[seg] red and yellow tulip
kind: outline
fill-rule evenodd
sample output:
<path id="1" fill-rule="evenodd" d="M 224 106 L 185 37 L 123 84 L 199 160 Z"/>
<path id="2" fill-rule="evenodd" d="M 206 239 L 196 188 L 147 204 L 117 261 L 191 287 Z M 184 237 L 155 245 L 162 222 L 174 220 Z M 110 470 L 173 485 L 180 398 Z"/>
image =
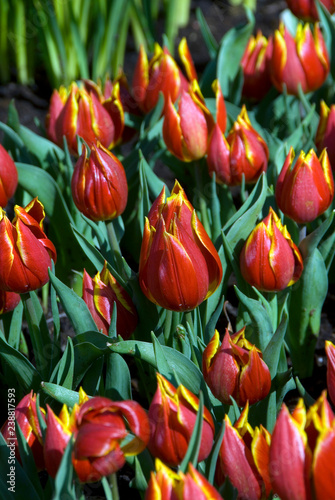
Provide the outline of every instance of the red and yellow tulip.
<path id="1" fill-rule="evenodd" d="M 9 154 L 4 147 L 0 143 L 0 207 L 5 207 L 10 199 L 14 194 L 16 190 L 18 183 L 18 174 L 15 163 Z"/>
<path id="2" fill-rule="evenodd" d="M 269 63 L 272 53 L 272 36 L 268 39 L 263 35 L 261 31 L 258 31 L 256 36 L 251 35 L 241 61 L 241 65 L 243 70 L 243 75 L 244 79 L 242 93 L 245 98 L 258 101 L 262 99 L 272 86 L 269 70 Z"/>
<path id="3" fill-rule="evenodd" d="M 316 134 L 315 143 L 320 153 L 326 147 L 330 163 L 333 171 L 335 168 L 335 106 L 333 103 L 329 108 L 323 99 L 320 104 L 320 117 Z"/>
<path id="4" fill-rule="evenodd" d="M 325 341 L 325 347 L 327 359 L 327 387 L 330 399 L 335 406 L 335 346 L 331 341 Z"/>
<path id="5" fill-rule="evenodd" d="M 295 16 L 306 21 L 317 21 L 319 18 L 315 2 L 315 0 L 286 0 L 288 6 Z M 319 0 L 326 8 L 331 14 L 335 12 L 335 0 Z"/>

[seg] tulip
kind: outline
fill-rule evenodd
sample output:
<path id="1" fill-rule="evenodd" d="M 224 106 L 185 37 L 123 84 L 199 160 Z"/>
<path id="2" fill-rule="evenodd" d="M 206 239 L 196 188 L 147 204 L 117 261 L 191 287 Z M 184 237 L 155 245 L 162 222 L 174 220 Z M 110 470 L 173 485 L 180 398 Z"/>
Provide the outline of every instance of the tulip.
<path id="1" fill-rule="evenodd" d="M 294 284 L 300 277 L 303 270 L 303 264 L 302 257 L 299 250 L 292 240 L 288 232 L 286 227 L 281 224 L 280 220 L 271 207 L 270 207 L 268 216 L 259 223 L 249 236 L 240 254 L 240 267 L 242 275 L 249 284 L 260 290 L 267 291 L 279 291 Z"/>
<path id="2" fill-rule="evenodd" d="M 158 459 L 155 459 L 155 472 L 151 471 L 151 475 L 145 495 L 145 500 L 176 500 L 178 497 L 178 500 L 222 500 L 222 498 L 215 488 L 197 471 L 191 463 L 189 463 L 186 475 L 180 471 L 178 473 L 173 471 Z"/>
<path id="3" fill-rule="evenodd" d="M 335 105 L 331 105 L 330 109 L 326 104 L 325 101 L 322 100 L 320 104 L 320 117 L 316 135 L 315 143 L 320 153 L 326 147 L 329 160 L 333 170 L 335 169 Z"/>
<path id="4" fill-rule="evenodd" d="M 70 152 L 77 155 L 77 135 L 83 138 L 88 145 L 90 147 L 98 141 L 106 148 L 110 148 L 114 146 L 115 142 L 119 137 L 115 135 L 115 127 L 113 121 L 108 112 L 101 103 L 94 92 L 88 92 L 85 88 L 78 87 L 76 83 L 72 83 L 69 89 L 62 87 L 58 91 L 54 90 L 50 101 L 50 105 L 46 121 L 46 128 L 48 137 L 54 142 L 62 147 L 63 143 L 63 136 L 65 136 Z"/>
<path id="5" fill-rule="evenodd" d="M 294 39 L 282 22 L 279 27 L 274 36 L 272 57 L 270 63 L 270 72 L 273 84 L 282 93 L 285 84 L 288 95 L 289 94 L 297 95 L 300 83 L 303 93 L 307 93 L 316 90 L 324 83 L 328 75 L 330 66 L 328 54 L 322 34 L 317 23 L 314 27 L 314 34 L 307 23 L 304 27 L 300 24 L 298 25 L 295 37 Z"/>
<path id="6" fill-rule="evenodd" d="M 179 159 L 186 162 L 200 159 L 206 154 L 207 146 L 208 130 L 207 121 L 211 119 L 208 111 L 204 103 L 200 90 L 196 81 L 193 81 L 193 87 L 188 91 L 182 90 L 178 105 L 178 113 L 172 103 L 170 96 L 168 96 L 164 114 L 163 128 L 162 131 L 165 143 L 170 152 Z"/>
<path id="7" fill-rule="evenodd" d="M 143 112 L 147 113 L 156 106 L 159 97 L 159 93 L 162 92 L 166 103 L 169 95 L 172 102 L 176 101 L 182 89 L 186 90 L 188 86 L 188 82 L 182 73 L 176 62 L 165 47 L 162 49 L 156 42 L 153 56 L 149 63 L 144 47 L 140 46 L 140 52 L 134 72 L 133 81 L 132 85 L 134 98 Z M 189 81 L 197 78 L 196 72 L 194 66 L 185 37 L 180 42 L 178 49 L 180 57 L 182 61 Z"/>
<path id="8" fill-rule="evenodd" d="M 219 340 L 219 332 L 216 330 L 214 335 L 204 351 L 202 361 L 202 369 L 205 381 L 211 390 L 214 396 L 224 404 L 232 404 L 231 396 L 239 406 L 244 406 L 249 400 L 249 404 L 253 404 L 265 398 L 269 392 L 271 387 L 271 378 L 269 370 L 267 366 L 263 360 L 261 351 L 245 339 L 245 327 L 231 337 L 227 328 L 221 346 Z"/>
<path id="9" fill-rule="evenodd" d="M 232 186 L 241 184 L 242 180 L 242 176 L 244 173 L 245 182 L 250 183 L 256 182 L 260 175 L 267 170 L 269 154 L 268 148 L 265 142 L 252 126 L 247 113 L 246 107 L 243 105 L 241 112 L 229 133 L 226 139 L 217 123 L 213 131 L 208 144 L 207 155 L 207 162 L 210 175 L 215 172 L 217 182 Z"/>
<path id="10" fill-rule="evenodd" d="M 107 336 L 112 319 L 114 302 L 117 306 L 117 321 L 116 326 L 117 334 L 122 336 L 124 340 L 128 339 L 136 328 L 138 320 L 138 315 L 130 297 L 124 289 L 116 280 L 107 268 L 106 260 L 102 271 L 97 273 L 93 280 L 84 269 L 83 280 L 83 299 L 87 305 L 98 328 Z"/>
<path id="11" fill-rule="evenodd" d="M 325 341 L 325 347 L 327 359 L 327 387 L 330 399 L 335 406 L 335 345 L 329 341 Z"/>
<path id="12" fill-rule="evenodd" d="M 72 194 L 74 202 L 80 212 L 90 219 L 95 221 L 106 220 L 111 220 L 122 214 L 126 207 L 128 195 L 128 188 L 126 175 L 123 166 L 116 156 L 105 148 L 98 142 L 96 146 L 92 146 L 91 152 L 89 158 L 87 158 L 87 149 L 83 144 L 82 149 L 82 153 L 75 164 L 71 184 Z"/>
<path id="13" fill-rule="evenodd" d="M 319 158 L 312 148 L 306 156 L 302 150 L 294 166 L 293 167 L 294 152 L 292 147 L 291 147 L 277 181 L 275 192 L 276 200 L 279 209 L 286 215 L 298 223 L 305 224 L 314 220 L 320 215 L 326 211 L 331 204 L 334 196 L 334 184 L 332 172 L 326 149 L 324 149 Z"/>
<path id="14" fill-rule="evenodd" d="M 49 279 L 48 269 L 51 268 L 51 259 L 55 262 L 57 257 L 55 248 L 51 241 L 47 238 L 43 230 L 43 222 L 45 214 L 43 205 L 35 197 L 24 209 L 17 205 L 14 207 L 15 217 L 12 224 L 6 216 L 4 211 L 0 207 L 0 290 L 22 293 L 28 292 L 43 286 Z"/>
<path id="15" fill-rule="evenodd" d="M 243 71 L 244 80 L 243 85 L 242 94 L 245 98 L 258 101 L 262 99 L 270 89 L 272 85 L 269 70 L 269 63 L 272 53 L 272 38 L 267 39 L 262 33 L 261 31 L 258 31 L 256 37 L 251 36 L 246 47 L 245 51 L 241 60 L 241 64 Z"/>
<path id="16" fill-rule="evenodd" d="M 213 293 L 220 284 L 222 277 L 222 265 L 216 249 L 205 231 L 185 193 L 180 184 L 176 181 L 170 197 L 165 201 L 165 192 L 164 188 L 153 204 L 146 220 L 140 254 L 139 279 L 141 289 L 148 299 L 164 308 L 179 311 L 187 311 L 196 307 Z"/>
<path id="17" fill-rule="evenodd" d="M 37 415 L 36 400 L 36 395 L 31 391 L 30 393 L 24 396 L 15 408 L 15 410 L 8 410 L 8 419 L 2 427 L 1 432 L 8 445 L 15 445 L 15 454 L 17 459 L 21 462 L 17 441 L 15 426 L 15 421 L 19 426 L 25 439 L 32 452 L 37 469 L 42 471 L 45 467 L 43 453 L 43 446 L 42 435 Z M 42 418 L 45 412 L 41 407 Z"/>
<path id="18" fill-rule="evenodd" d="M 4 314 L 13 310 L 14 310 L 19 303 L 21 299 L 19 294 L 12 292 L 11 292 L 0 290 L 0 314 Z"/>
<path id="19" fill-rule="evenodd" d="M 238 490 L 238 499 L 243 500 L 257 500 L 263 498 L 268 498 L 271 491 L 271 485 L 268 472 L 269 456 L 271 437 L 268 431 L 262 426 L 253 429 L 247 421 L 248 413 L 248 404 L 244 409 L 238 420 L 233 427 L 227 414 L 224 419 L 225 428 L 222 442 L 220 447 L 215 476 L 219 485 L 223 484 L 227 476 L 230 482 Z"/>
<path id="20" fill-rule="evenodd" d="M 288 6 L 295 16 L 306 21 L 317 21 L 319 18 L 315 2 L 315 0 L 286 0 Z M 319 0 L 326 8 L 329 12 L 331 14 L 335 12 L 335 0 Z"/>
<path id="21" fill-rule="evenodd" d="M 151 429 L 151 433 L 148 448 L 154 457 L 158 458 L 170 466 L 176 466 L 181 463 L 186 453 L 196 420 L 199 406 L 199 399 L 181 384 L 177 389 L 161 375 L 157 372 L 157 389 L 150 405 L 148 415 Z M 203 413 L 203 424 L 200 445 L 198 460 L 199 462 L 207 458 L 212 448 L 214 433 L 214 424 L 210 413 L 205 406 Z"/>
<path id="22" fill-rule="evenodd" d="M 5 207 L 10 199 L 14 194 L 16 190 L 18 182 L 18 175 L 15 163 L 14 162 L 11 157 L 2 145 L 0 143 L 0 207 Z"/>

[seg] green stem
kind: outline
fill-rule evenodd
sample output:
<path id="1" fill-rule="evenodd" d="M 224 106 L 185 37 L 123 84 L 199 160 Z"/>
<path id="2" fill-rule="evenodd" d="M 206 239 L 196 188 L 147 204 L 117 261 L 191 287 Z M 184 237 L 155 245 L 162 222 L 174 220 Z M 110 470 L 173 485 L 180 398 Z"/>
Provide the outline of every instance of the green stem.
<path id="1" fill-rule="evenodd" d="M 211 237 L 211 229 L 207 211 L 207 202 L 203 194 L 203 187 L 202 170 L 202 166 L 201 162 L 195 162 L 195 177 L 197 192 L 199 199 L 199 206 L 201 217 L 201 221 L 209 237 Z"/>
<path id="2" fill-rule="evenodd" d="M 117 477 L 116 473 L 110 474 L 109 481 L 112 493 L 113 499 L 114 500 L 118 500 L 120 499 L 119 494 L 117 481 Z"/>
<path id="3" fill-rule="evenodd" d="M 106 222 L 108 237 L 111 249 L 113 253 L 114 260 L 117 268 L 117 270 L 121 275 L 121 272 L 123 268 L 122 260 L 122 256 L 118 240 L 116 234 L 113 222 L 113 220 L 111 220 Z"/>

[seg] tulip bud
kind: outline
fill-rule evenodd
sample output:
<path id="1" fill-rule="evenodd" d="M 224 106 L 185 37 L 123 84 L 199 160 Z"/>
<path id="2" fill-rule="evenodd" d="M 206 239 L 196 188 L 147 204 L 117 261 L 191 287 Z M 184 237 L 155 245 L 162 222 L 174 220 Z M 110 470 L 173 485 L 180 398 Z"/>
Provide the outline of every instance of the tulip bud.
<path id="1" fill-rule="evenodd" d="M 196 420 L 199 406 L 199 399 L 181 384 L 177 389 L 161 375 L 157 372 L 157 389 L 150 405 L 148 414 L 151 430 L 150 440 L 148 444 L 148 448 L 152 455 L 160 459 L 171 466 L 175 466 L 181 463 L 186 453 Z M 214 433 L 214 424 L 210 412 L 204 407 L 203 416 L 203 425 L 198 460 L 199 462 L 207 458 L 212 448 Z"/>
<path id="2" fill-rule="evenodd" d="M 273 84 L 282 93 L 285 84 L 288 94 L 298 95 L 298 85 L 300 84 L 303 92 L 306 93 L 316 90 L 324 83 L 328 75 L 330 66 L 328 53 L 326 47 L 321 31 L 317 23 L 314 26 L 314 34 L 307 23 L 304 27 L 300 24 L 298 25 L 295 37 L 294 39 L 282 22 L 279 27 L 274 36 L 272 57 L 270 63 L 270 72 Z"/>
<path id="3" fill-rule="evenodd" d="M 88 145 L 90 147 L 98 141 L 106 148 L 112 147 L 115 143 L 115 127 L 112 119 L 100 101 L 95 92 L 89 92 L 84 88 L 79 88 L 76 83 L 72 83 L 68 90 L 62 87 L 58 91 L 54 90 L 50 103 L 49 111 L 46 120 L 46 128 L 48 137 L 57 144 L 62 147 L 63 143 L 63 136 L 65 136 L 70 152 L 77 155 L 77 135 L 83 138 Z"/>
<path id="4" fill-rule="evenodd" d="M 222 498 L 215 488 L 193 467 L 192 463 L 189 463 L 187 473 L 175 472 L 165 465 L 159 459 L 155 459 L 155 466 L 156 472 L 151 471 L 151 475 L 145 495 L 145 500 L 174 500 L 178 498 L 178 500 L 194 500 L 195 498 L 201 500 L 222 500 Z"/>
<path id="5" fill-rule="evenodd" d="M 92 146 L 91 152 L 89 158 L 87 158 L 87 149 L 83 144 L 82 149 L 82 153 L 75 165 L 71 183 L 72 194 L 74 202 L 80 212 L 90 219 L 96 221 L 113 219 L 122 214 L 127 204 L 128 192 L 128 188 L 126 175 L 123 166 L 116 156 L 105 148 L 98 142 L 96 146 Z"/>
<path id="6" fill-rule="evenodd" d="M 8 410 L 8 419 L 2 427 L 1 432 L 8 445 L 15 445 L 15 454 L 17 459 L 21 462 L 17 441 L 15 427 L 15 421 L 19 425 L 24 437 L 25 438 L 32 453 L 38 470 L 44 470 L 43 446 L 42 435 L 38 419 L 36 405 L 36 395 L 32 391 L 23 398 L 13 410 Z M 45 411 L 41 408 L 42 417 L 44 415 Z"/>
<path id="7" fill-rule="evenodd" d="M 232 186 L 241 184 L 243 174 L 247 183 L 252 183 L 256 182 L 260 175 L 267 170 L 269 154 L 268 148 L 265 142 L 252 126 L 247 113 L 246 107 L 243 105 L 241 112 L 229 133 L 226 139 L 217 123 L 213 131 L 208 144 L 207 155 L 207 162 L 210 175 L 215 172 L 217 182 L 226 184 Z"/>
<path id="8" fill-rule="evenodd" d="M 335 345 L 329 341 L 325 341 L 325 347 L 327 359 L 327 387 L 330 399 L 335 406 Z"/>
<path id="9" fill-rule="evenodd" d="M 31 291 L 41 287 L 49 281 L 48 269 L 51 268 L 51 258 L 55 263 L 57 258 L 55 248 L 51 241 L 47 238 L 43 230 L 43 222 L 45 214 L 43 205 L 35 198 L 24 209 L 17 205 L 14 207 L 15 217 L 11 223 L 1 208 L 0 209 L 0 289 L 18 293 L 23 293 Z"/>
<path id="10" fill-rule="evenodd" d="M 213 293 L 220 284 L 222 277 L 222 265 L 218 254 L 213 244 L 205 231 L 185 193 L 180 184 L 176 181 L 170 197 L 165 201 L 165 192 L 164 188 L 153 204 L 146 220 L 143 237 L 140 256 L 139 279 L 141 289 L 148 299 L 164 308 L 179 311 L 187 311 L 196 307 Z"/>
<path id="11" fill-rule="evenodd" d="M 231 396 L 239 406 L 245 406 L 248 400 L 250 405 L 255 403 L 266 397 L 270 390 L 271 386 L 271 377 L 268 367 L 262 359 L 262 352 L 245 339 L 245 327 L 231 337 L 227 328 L 221 346 L 219 342 L 219 332 L 216 330 L 214 335 L 205 349 L 203 353 L 202 369 L 205 381 L 211 390 L 214 396 L 224 404 L 232 404 Z"/>
<path id="12" fill-rule="evenodd" d="M 180 94 L 182 89 L 187 89 L 189 83 L 182 73 L 176 62 L 165 47 L 163 49 L 156 43 L 153 57 L 149 62 L 143 46 L 140 47 L 140 52 L 134 72 L 133 81 L 133 92 L 134 98 L 143 112 L 147 113 L 156 106 L 161 91 L 167 104 L 168 96 L 174 103 Z M 180 43 L 178 48 L 187 76 L 190 81 L 197 77 L 193 62 L 188 49 L 187 43 L 184 37 Z"/>
<path id="13" fill-rule="evenodd" d="M 119 283 L 115 279 L 107 268 L 107 262 L 105 262 L 103 269 L 92 279 L 84 269 L 83 280 L 83 299 L 87 305 L 98 328 L 106 335 L 108 335 L 110 325 L 112 320 L 113 308 L 115 301 L 117 306 L 117 323 L 116 325 L 117 335 L 121 335 L 124 340 L 128 339 L 136 328 L 138 319 L 136 310 L 129 295 Z"/>
<path id="14" fill-rule="evenodd" d="M 171 153 L 181 160 L 187 162 L 202 158 L 206 154 L 208 131 L 206 116 L 209 112 L 202 102 L 202 97 L 196 81 L 193 82 L 194 90 L 191 88 L 189 92 L 182 91 L 178 106 L 178 113 L 173 105 L 170 97 L 168 97 L 167 104 L 165 109 L 162 133 L 163 133 L 163 138 L 167 147 Z"/>
<path id="15" fill-rule="evenodd" d="M 0 143 L 0 207 L 4 207 L 7 205 L 8 201 L 14 194 L 16 190 L 18 182 L 18 175 L 15 163 L 14 162 L 11 157 L 2 145 Z"/>
<path id="16" fill-rule="evenodd" d="M 292 147 L 291 147 L 277 181 L 275 192 L 276 200 L 279 209 L 286 215 L 298 223 L 305 224 L 314 220 L 325 211 L 331 205 L 334 195 L 334 182 L 331 167 L 326 150 L 325 148 L 318 159 L 312 148 L 306 156 L 302 150 L 294 166 L 293 167 L 294 152 Z"/>
<path id="17" fill-rule="evenodd" d="M 326 104 L 325 101 L 322 100 L 320 104 L 320 117 L 316 135 L 315 142 L 319 152 L 326 148 L 330 163 L 333 170 L 335 169 L 335 105 L 331 105 L 330 109 Z"/>
<path id="18" fill-rule="evenodd" d="M 287 4 L 289 8 L 295 16 L 305 21 L 317 21 L 319 18 L 315 2 L 315 0 L 286 0 Z M 335 12 L 335 0 L 319 0 L 326 8 L 329 12 L 331 14 Z"/>
<path id="19" fill-rule="evenodd" d="M 243 70 L 244 81 L 243 85 L 242 94 L 245 98 L 258 101 L 262 99 L 270 89 L 272 85 L 269 70 L 269 63 L 272 53 L 272 38 L 267 39 L 265 36 L 263 36 L 261 31 L 258 31 L 256 37 L 251 36 L 249 40 L 241 61 L 241 65 Z"/>
<path id="20" fill-rule="evenodd" d="M 300 277 L 303 270 L 303 264 L 302 257 L 299 250 L 292 240 L 288 232 L 286 227 L 281 224 L 280 220 L 271 207 L 268 216 L 259 223 L 249 236 L 244 246 L 240 255 L 240 264 L 241 272 L 245 280 L 251 285 L 263 291 L 278 291 L 294 284 Z"/>

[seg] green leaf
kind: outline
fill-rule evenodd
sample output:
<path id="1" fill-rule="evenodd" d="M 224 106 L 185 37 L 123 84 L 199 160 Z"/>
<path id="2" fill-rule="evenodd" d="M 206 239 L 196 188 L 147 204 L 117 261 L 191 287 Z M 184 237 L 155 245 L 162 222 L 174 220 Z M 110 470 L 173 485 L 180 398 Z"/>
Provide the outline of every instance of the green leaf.
<path id="1" fill-rule="evenodd" d="M 299 249 L 301 252 L 304 259 L 308 257 L 320 243 L 320 242 L 334 221 L 334 217 L 335 211 L 333 210 L 328 218 L 319 226 L 311 233 L 302 240 L 299 245 Z"/>
<path id="2" fill-rule="evenodd" d="M 197 413 L 197 417 L 195 423 L 186 453 L 180 465 L 180 471 L 186 473 L 190 461 L 195 468 L 197 465 L 200 447 L 202 434 L 203 421 L 204 419 L 203 415 L 204 407 L 203 394 L 200 390 L 199 399 L 199 405 Z"/>
<path id="3" fill-rule="evenodd" d="M 29 478 L 34 487 L 39 498 L 44 498 L 43 490 L 42 490 L 40 481 L 38 475 L 35 462 L 31 448 L 28 444 L 26 439 L 17 420 L 16 419 L 15 424 L 16 437 L 23 469 Z"/>
<path id="4" fill-rule="evenodd" d="M 125 400 L 132 399 L 131 386 L 131 378 L 129 369 L 128 365 L 121 355 L 117 353 L 111 353 L 107 356 L 106 367 L 105 392 L 105 396 L 113 400 Z"/>
<path id="5" fill-rule="evenodd" d="M 267 365 L 269 369 L 271 374 L 271 379 L 275 376 L 277 372 L 280 355 L 288 323 L 288 314 L 284 311 L 282 319 L 277 329 L 271 338 L 263 352 L 263 359 Z"/>
<path id="6" fill-rule="evenodd" d="M 206 472 L 205 476 L 211 485 L 214 483 L 214 477 L 217 464 L 217 461 L 220 449 L 224 434 L 225 430 L 225 422 L 223 421 L 218 434 L 215 440 L 210 454 L 206 462 Z"/>
<path id="7" fill-rule="evenodd" d="M 64 353 L 57 366 L 55 371 L 57 375 L 56 380 L 57 384 L 69 389 L 73 389 L 74 367 L 74 351 L 72 339 L 69 337 L 67 337 L 67 344 Z M 51 380 L 53 380 L 53 376 Z"/>
<path id="8" fill-rule="evenodd" d="M 216 55 L 219 47 L 214 37 L 200 8 L 196 8 L 196 16 L 200 27 L 201 33 L 205 42 L 210 58 L 213 59 Z"/>
<path id="9" fill-rule="evenodd" d="M 65 498 L 69 500 L 76 500 L 77 497 L 75 491 L 73 480 L 73 475 L 72 454 L 74 442 L 74 438 L 71 438 L 65 449 L 60 465 L 55 478 L 55 487 L 54 491 L 53 500 L 62 500 Z"/>
<path id="10" fill-rule="evenodd" d="M 78 392 L 71 390 L 65 388 L 53 383 L 47 382 L 41 382 L 40 386 L 43 392 L 54 399 L 62 404 L 66 404 L 71 409 L 75 404 L 79 402 L 79 396 Z"/>
<path id="11" fill-rule="evenodd" d="M 23 305 L 21 300 L 20 302 L 13 312 L 12 312 L 8 338 L 8 344 L 15 348 L 15 349 L 19 350 L 20 344 L 20 340 L 22 325 L 22 321 Z"/>

